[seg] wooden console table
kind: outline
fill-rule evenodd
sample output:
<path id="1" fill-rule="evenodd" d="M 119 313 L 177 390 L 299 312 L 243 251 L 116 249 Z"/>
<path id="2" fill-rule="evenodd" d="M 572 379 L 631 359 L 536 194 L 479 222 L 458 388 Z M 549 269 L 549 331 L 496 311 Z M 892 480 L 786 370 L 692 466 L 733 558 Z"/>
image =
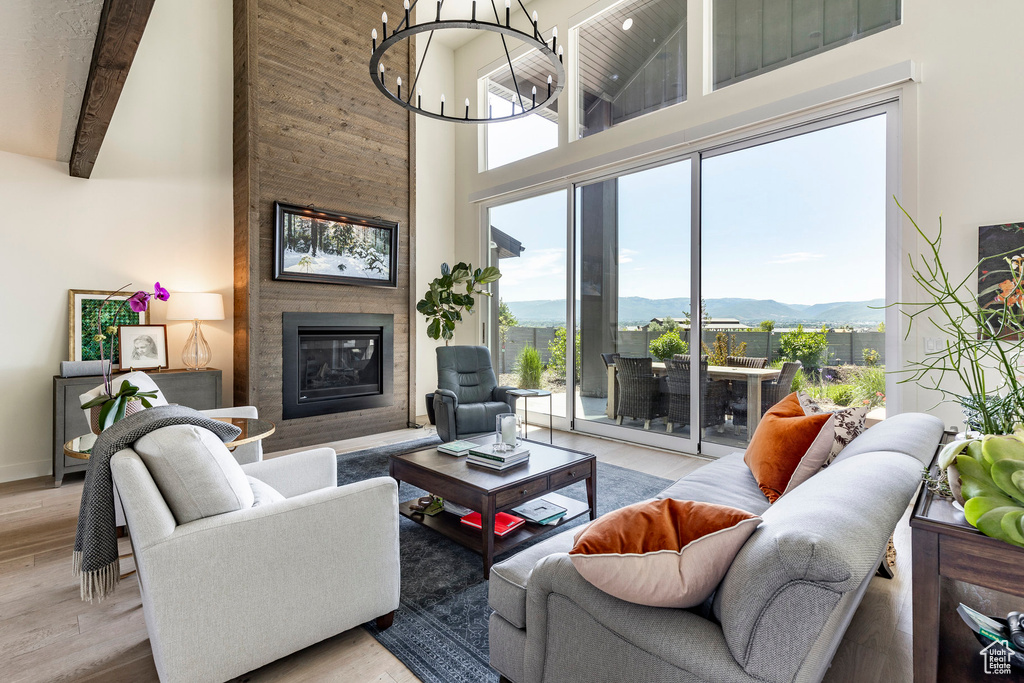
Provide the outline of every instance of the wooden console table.
<path id="1" fill-rule="evenodd" d="M 943 610 L 956 610 L 956 605 L 941 605 L 941 578 L 944 577 L 1024 598 L 1024 549 L 984 535 L 966 522 L 962 512 L 955 508 L 950 500 L 935 495 L 923 486 L 916 502 L 910 521 L 912 532 L 913 671 L 915 683 L 932 683 L 937 680 L 939 668 L 940 617 Z M 982 669 L 974 669 L 966 662 L 955 671 L 945 665 L 943 669 L 943 680 L 978 681 Z"/>
<path id="2" fill-rule="evenodd" d="M 102 376 L 91 376 L 67 378 L 55 376 L 53 380 L 53 474 L 55 487 L 61 486 L 65 473 L 84 472 L 87 467 L 87 461 L 70 458 L 64 452 L 65 443 L 80 435 L 89 433 L 90 427 L 80 404 L 79 396 L 102 383 Z M 177 370 L 151 371 L 147 373 L 161 390 L 168 402 L 183 405 L 199 410 L 221 408 L 222 382 L 222 372 L 216 368 L 197 371 Z"/>

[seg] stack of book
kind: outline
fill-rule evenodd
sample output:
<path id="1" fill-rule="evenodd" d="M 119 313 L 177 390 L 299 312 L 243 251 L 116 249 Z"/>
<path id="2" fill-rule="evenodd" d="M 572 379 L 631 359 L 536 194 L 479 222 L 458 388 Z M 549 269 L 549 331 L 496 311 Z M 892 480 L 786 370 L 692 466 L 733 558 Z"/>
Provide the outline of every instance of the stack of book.
<path id="1" fill-rule="evenodd" d="M 437 446 L 437 451 L 443 453 L 454 456 L 463 456 L 468 454 L 472 448 L 479 448 L 479 444 L 471 441 L 460 440 L 444 443 Z"/>
<path id="2" fill-rule="evenodd" d="M 559 520 L 567 514 L 567 509 L 541 498 L 529 502 L 512 509 L 512 512 L 530 522 L 542 525 L 552 525 L 557 524 Z"/>
<path id="3" fill-rule="evenodd" d="M 467 461 L 476 465 L 499 471 L 505 470 L 528 461 L 530 451 L 522 446 L 510 451 L 504 452 L 494 451 L 491 446 L 477 446 L 469 451 Z"/>

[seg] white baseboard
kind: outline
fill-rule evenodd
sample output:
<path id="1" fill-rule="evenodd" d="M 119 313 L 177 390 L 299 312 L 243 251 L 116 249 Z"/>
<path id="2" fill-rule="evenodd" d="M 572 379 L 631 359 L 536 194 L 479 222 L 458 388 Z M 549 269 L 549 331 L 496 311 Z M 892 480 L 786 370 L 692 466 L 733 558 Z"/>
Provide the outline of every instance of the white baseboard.
<path id="1" fill-rule="evenodd" d="M 0 483 L 20 480 L 52 475 L 52 460 L 40 460 L 30 462 L 18 463 L 7 465 L 0 465 Z"/>

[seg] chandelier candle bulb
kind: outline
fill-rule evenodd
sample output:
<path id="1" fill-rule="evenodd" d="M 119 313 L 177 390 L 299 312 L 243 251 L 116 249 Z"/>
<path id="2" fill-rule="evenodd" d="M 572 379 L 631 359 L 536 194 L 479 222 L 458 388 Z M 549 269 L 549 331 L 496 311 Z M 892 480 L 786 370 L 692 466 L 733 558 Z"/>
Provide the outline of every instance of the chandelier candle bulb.
<path id="1" fill-rule="evenodd" d="M 538 29 L 538 15 L 537 11 L 533 11 L 532 16 L 532 20 L 534 31 L 534 35 L 536 38 L 539 34 Z"/>
<path id="2" fill-rule="evenodd" d="M 445 96 L 442 92 L 440 99 L 440 112 L 443 117 L 444 114 Z"/>
<path id="3" fill-rule="evenodd" d="M 372 40 L 373 51 L 375 52 L 377 47 L 377 41 L 378 37 L 377 30 L 373 29 L 371 34 Z"/>
<path id="4" fill-rule="evenodd" d="M 559 46 L 557 51 L 557 55 L 560 63 L 563 61 L 563 50 L 562 46 Z"/>
<path id="5" fill-rule="evenodd" d="M 469 115 L 469 111 L 470 103 L 469 98 L 465 98 L 465 117 L 468 121 Z"/>
<path id="6" fill-rule="evenodd" d="M 386 40 L 387 34 L 387 27 L 388 17 L 386 12 L 382 12 L 382 18 L 383 36 Z"/>
<path id="7" fill-rule="evenodd" d="M 472 5 L 472 11 L 471 18 L 472 16 L 472 21 L 476 21 L 477 4 L 476 0 L 473 0 Z"/>
<path id="8" fill-rule="evenodd" d="M 510 14 L 511 0 L 505 0 L 506 24 L 506 26 L 510 26 Z"/>
<path id="9" fill-rule="evenodd" d="M 405 16 L 405 25 L 407 28 L 410 24 L 410 5 L 409 0 L 404 0 L 403 4 Z"/>
<path id="10" fill-rule="evenodd" d="M 436 21 L 441 21 L 441 12 L 442 4 L 441 0 L 438 0 L 437 4 L 436 5 Z"/>
<path id="11" fill-rule="evenodd" d="M 532 86 L 532 108 L 536 108 L 536 102 L 537 90 L 536 86 Z"/>
<path id="12" fill-rule="evenodd" d="M 556 48 L 557 40 L 558 33 L 557 26 L 552 27 L 552 48 L 553 52 Z M 561 57 L 561 51 L 560 47 L 558 53 Z"/>
<path id="13" fill-rule="evenodd" d="M 551 75 L 548 75 L 547 80 L 547 96 L 549 99 L 551 95 L 553 79 Z"/>
<path id="14" fill-rule="evenodd" d="M 417 93 L 417 108 L 422 109 L 422 90 L 418 88 Z"/>
<path id="15" fill-rule="evenodd" d="M 399 76 L 397 79 L 397 96 L 400 100 L 401 96 L 402 78 Z"/>

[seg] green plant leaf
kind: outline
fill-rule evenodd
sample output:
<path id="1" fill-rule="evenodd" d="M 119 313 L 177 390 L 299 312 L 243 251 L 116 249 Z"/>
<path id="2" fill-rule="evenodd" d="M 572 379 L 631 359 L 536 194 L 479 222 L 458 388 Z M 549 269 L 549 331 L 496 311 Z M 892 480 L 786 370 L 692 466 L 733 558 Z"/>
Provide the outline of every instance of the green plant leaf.
<path id="1" fill-rule="evenodd" d="M 429 337 L 436 340 L 440 338 L 440 319 L 435 319 L 428 325 L 427 332 Z"/>
<path id="2" fill-rule="evenodd" d="M 980 530 L 978 523 L 981 517 L 993 510 L 1000 509 L 1004 509 L 1010 511 L 1017 508 L 1015 503 L 1004 495 L 998 496 L 980 496 L 972 498 L 966 501 L 964 508 L 965 519 L 971 524 Z"/>
<path id="3" fill-rule="evenodd" d="M 1018 545 L 1024 546 L 1024 533 L 1022 533 L 1021 519 L 1024 517 L 1024 510 L 1018 509 L 1003 515 L 1000 524 L 1003 532 L 1010 541 Z"/>
<path id="4" fill-rule="evenodd" d="M 1021 510 L 1016 507 L 1004 507 L 991 508 L 981 514 L 973 525 L 986 535 L 1019 546 L 1024 544 L 1015 540 L 1005 532 L 1002 523 L 1005 516 Z"/>
<path id="5" fill-rule="evenodd" d="M 110 399 L 102 406 L 99 416 L 98 421 L 101 431 L 109 426 L 108 418 L 116 406 L 117 399 Z"/>
<path id="6" fill-rule="evenodd" d="M 936 462 L 940 470 L 945 470 L 960 454 L 967 446 L 969 441 L 966 440 L 962 441 L 955 441 L 947 445 L 941 450 Z"/>
<path id="7" fill-rule="evenodd" d="M 484 268 L 476 279 L 480 284 L 488 284 L 496 281 L 501 278 L 501 274 L 498 268 L 491 266 L 490 267 Z"/>
<path id="8" fill-rule="evenodd" d="M 450 274 L 451 271 L 449 265 L 446 263 L 442 263 L 440 269 L 442 276 L 446 276 Z"/>
<path id="9" fill-rule="evenodd" d="M 152 403 L 146 398 L 142 398 L 141 401 L 144 408 L 149 409 L 153 407 Z"/>
<path id="10" fill-rule="evenodd" d="M 118 404 L 116 411 L 116 415 L 114 419 L 114 423 L 123 419 L 124 419 L 128 402 L 127 398 L 123 397 L 117 398 Z"/>
<path id="11" fill-rule="evenodd" d="M 1024 443 L 1011 435 L 1004 435 L 1002 436 L 988 436 L 984 441 L 982 445 L 982 450 L 985 460 L 992 464 L 998 461 L 1009 459 L 1010 460 L 1024 460 Z"/>
<path id="12" fill-rule="evenodd" d="M 991 469 L 991 480 L 1006 494 L 1018 501 L 1019 504 L 1024 504 L 1024 491 L 1021 490 L 1020 485 L 1024 480 L 1024 461 L 1007 459 L 994 462 Z"/>
<path id="13" fill-rule="evenodd" d="M 104 405 L 108 401 L 110 400 L 110 397 L 106 395 L 101 395 L 91 400 L 86 403 L 81 405 L 81 409 L 91 409 L 92 407 Z"/>

